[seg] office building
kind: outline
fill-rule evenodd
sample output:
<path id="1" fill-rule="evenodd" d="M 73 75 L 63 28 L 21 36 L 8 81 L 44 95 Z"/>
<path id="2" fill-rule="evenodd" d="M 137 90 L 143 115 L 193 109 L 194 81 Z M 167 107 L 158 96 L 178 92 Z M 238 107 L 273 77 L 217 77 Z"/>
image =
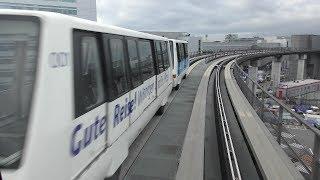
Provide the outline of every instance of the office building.
<path id="1" fill-rule="evenodd" d="M 13 9 L 34 10 L 44 11 L 55 12 L 65 14 L 78 17 L 89 20 L 96 21 L 97 20 L 96 1 L 97 0 L 0 0 L 0 9 Z"/>

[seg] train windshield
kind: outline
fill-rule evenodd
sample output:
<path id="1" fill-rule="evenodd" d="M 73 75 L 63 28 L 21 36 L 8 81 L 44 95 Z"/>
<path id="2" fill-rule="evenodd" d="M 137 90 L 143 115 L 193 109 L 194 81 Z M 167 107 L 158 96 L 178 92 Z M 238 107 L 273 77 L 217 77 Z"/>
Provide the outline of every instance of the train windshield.
<path id="1" fill-rule="evenodd" d="M 35 79 L 39 32 L 39 20 L 33 17 L 0 15 L 0 168 L 18 168 L 21 157 L 24 144 L 31 102 L 32 92 Z"/>

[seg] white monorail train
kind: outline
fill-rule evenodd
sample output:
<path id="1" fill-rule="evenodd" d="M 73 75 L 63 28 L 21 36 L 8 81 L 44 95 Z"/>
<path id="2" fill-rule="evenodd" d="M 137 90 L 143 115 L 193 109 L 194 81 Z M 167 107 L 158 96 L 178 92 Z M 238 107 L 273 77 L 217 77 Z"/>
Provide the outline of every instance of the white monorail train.
<path id="1" fill-rule="evenodd" d="M 173 69 L 172 75 L 173 77 L 173 86 L 176 90 L 179 89 L 180 83 L 181 85 L 182 78 L 185 79 L 187 75 L 187 70 L 189 67 L 188 49 L 188 45 L 187 41 L 171 39 L 169 40 L 171 53 Z"/>
<path id="2" fill-rule="evenodd" d="M 32 180 L 101 179 L 112 176 L 119 168 L 127 156 L 129 147 L 156 112 L 162 113 L 173 86 L 171 57 L 169 39 L 148 34 L 111 26 L 104 26 L 94 22 L 59 14 L 44 12 L 7 10 L 0 10 L 0 169 L 2 180 Z"/>

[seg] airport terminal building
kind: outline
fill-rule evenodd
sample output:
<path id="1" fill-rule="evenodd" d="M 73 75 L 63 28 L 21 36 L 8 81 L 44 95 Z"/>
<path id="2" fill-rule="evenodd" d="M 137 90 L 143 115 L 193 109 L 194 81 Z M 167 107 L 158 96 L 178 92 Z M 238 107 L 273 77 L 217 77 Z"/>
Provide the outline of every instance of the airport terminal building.
<path id="1" fill-rule="evenodd" d="M 97 20 L 96 1 L 97 0 L 0 0 L 0 9 L 15 9 L 34 10 L 47 11 L 60 13 L 78 17 L 89 20 L 96 21 Z"/>

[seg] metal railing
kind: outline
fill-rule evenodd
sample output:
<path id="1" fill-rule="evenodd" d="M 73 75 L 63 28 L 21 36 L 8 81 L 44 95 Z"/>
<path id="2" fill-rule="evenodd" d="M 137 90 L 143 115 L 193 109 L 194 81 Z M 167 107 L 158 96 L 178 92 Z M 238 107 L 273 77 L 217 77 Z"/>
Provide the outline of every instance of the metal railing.
<path id="1" fill-rule="evenodd" d="M 192 52 L 188 53 L 190 58 L 191 58 L 204 55 L 208 54 L 210 53 L 204 52 Z"/>
<path id="2" fill-rule="evenodd" d="M 210 54 L 220 54 L 229 53 L 229 55 L 234 54 L 247 54 L 253 52 L 262 52 L 279 51 L 290 51 L 294 49 L 290 48 L 282 47 L 279 47 L 275 48 L 261 48 L 253 49 L 249 48 L 243 49 L 219 49 L 209 50 L 205 50 L 194 52 L 189 52 L 189 58 L 193 58 L 199 56 Z"/>
<path id="3" fill-rule="evenodd" d="M 291 108 L 275 97 L 267 91 L 259 84 L 254 80 L 235 63 L 233 67 L 233 73 L 238 84 L 241 90 L 266 126 L 282 148 L 287 154 L 296 167 L 305 178 L 315 180 L 319 178 L 319 161 L 320 131 L 314 127 L 305 122 L 302 116 L 292 111 Z M 267 103 L 273 104 L 273 106 L 267 107 Z M 247 86 L 251 84 L 251 87 Z"/>
<path id="4" fill-rule="evenodd" d="M 219 107 L 220 120 L 222 128 L 223 136 L 224 141 L 228 160 L 229 168 L 230 168 L 231 176 L 232 180 L 241 180 L 241 175 L 237 159 L 232 140 L 228 122 L 227 119 L 223 102 L 221 94 L 220 81 L 220 71 L 221 65 L 217 66 L 216 65 L 217 69 L 215 77 L 215 87 L 216 91 L 217 103 Z"/>
<path id="5" fill-rule="evenodd" d="M 215 59 L 220 58 L 226 56 L 239 54 L 237 55 L 249 55 L 255 53 L 259 53 L 272 52 L 271 49 L 260 49 L 258 50 L 232 50 L 220 51 L 222 50 L 216 51 L 211 51 L 201 52 L 189 54 L 190 61 L 190 65 L 204 58 L 206 58 L 206 61 L 209 62 Z"/>

